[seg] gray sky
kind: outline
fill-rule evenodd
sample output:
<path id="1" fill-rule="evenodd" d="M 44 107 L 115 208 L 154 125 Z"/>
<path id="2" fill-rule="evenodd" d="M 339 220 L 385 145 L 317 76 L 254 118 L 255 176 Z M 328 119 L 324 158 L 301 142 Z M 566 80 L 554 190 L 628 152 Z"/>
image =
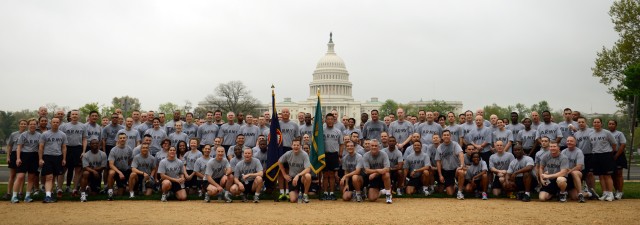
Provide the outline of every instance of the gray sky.
<path id="1" fill-rule="evenodd" d="M 618 39 L 608 14 L 612 1 L 591 0 L 557 1 L 543 0 L 525 1 L 173 1 L 0 1 L 0 94 L 3 98 L 0 110 L 35 109 L 50 102 L 75 109 L 91 101 L 109 105 L 113 97 L 127 95 L 140 98 L 143 110 L 157 109 L 159 104 L 171 101 L 182 106 L 186 99 L 196 104 L 210 94 L 218 83 L 239 80 L 249 87 L 253 95 L 264 103 L 270 102 L 270 85 L 275 83 L 278 102 L 289 96 L 295 101 L 306 100 L 316 63 L 326 52 L 329 32 L 333 31 L 336 53 L 344 59 L 353 85 L 354 98 L 360 102 L 376 97 L 404 102 L 430 99 L 462 101 L 465 109 L 474 109 L 494 103 L 504 106 L 522 103 L 528 106 L 546 99 L 554 109 L 568 107 L 585 112 L 611 113 L 616 110 L 614 99 L 590 72 L 597 53 L 604 46 L 610 47 Z"/>

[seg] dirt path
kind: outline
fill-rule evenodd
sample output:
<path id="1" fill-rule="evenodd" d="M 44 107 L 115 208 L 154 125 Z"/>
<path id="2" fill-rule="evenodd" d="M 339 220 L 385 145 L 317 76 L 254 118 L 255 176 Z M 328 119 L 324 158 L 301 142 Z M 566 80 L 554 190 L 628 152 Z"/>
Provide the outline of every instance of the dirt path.
<path id="1" fill-rule="evenodd" d="M 43 204 L 38 202 L 13 204 L 6 202 L 0 203 L 3 209 L 0 213 L 2 224 L 165 224 L 173 223 L 186 224 L 210 224 L 214 223 L 233 224 L 402 224 L 579 224 L 640 224 L 640 200 L 624 200 L 612 202 L 591 201 L 584 204 L 572 202 L 563 204 L 556 202 L 533 202 L 525 203 L 509 199 L 496 199 L 485 201 L 469 199 L 463 201 L 452 199 L 395 199 L 391 206 L 380 201 L 375 203 L 335 202 L 321 202 L 316 200 L 308 204 L 277 203 L 266 200 L 260 203 L 237 203 L 227 204 L 214 202 L 207 204 L 200 201 L 174 202 L 163 203 L 159 201 L 97 201 L 84 203 L 76 202 L 62 202 L 51 204 Z"/>

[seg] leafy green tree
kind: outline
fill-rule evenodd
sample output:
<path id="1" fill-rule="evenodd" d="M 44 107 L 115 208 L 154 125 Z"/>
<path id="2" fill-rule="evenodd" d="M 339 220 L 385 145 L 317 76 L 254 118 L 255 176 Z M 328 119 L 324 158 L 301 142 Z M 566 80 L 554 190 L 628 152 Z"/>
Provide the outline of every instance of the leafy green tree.
<path id="1" fill-rule="evenodd" d="M 166 121 L 170 121 L 173 120 L 173 112 L 176 110 L 180 110 L 180 108 L 177 104 L 169 102 L 161 104 L 160 104 L 158 108 L 158 111 L 165 114 Z"/>
<path id="2" fill-rule="evenodd" d="M 601 51 L 597 53 L 597 58 L 595 62 L 595 66 L 592 68 L 593 76 L 598 77 L 601 83 L 608 86 L 608 93 L 613 94 L 615 99 L 618 103 L 618 107 L 624 107 L 627 103 L 627 98 L 623 91 L 627 88 L 623 83 L 624 77 L 623 71 L 630 66 L 635 64 L 640 63 L 640 1 L 636 0 L 620 0 L 614 2 L 610 9 L 609 14 L 614 25 L 614 30 L 619 34 L 619 38 L 611 48 L 603 47 Z"/>
<path id="3" fill-rule="evenodd" d="M 93 111 L 100 112 L 100 107 L 98 106 L 98 102 L 90 102 L 92 103 L 88 103 L 78 109 L 79 110 L 81 114 L 79 115 L 81 116 L 80 120 L 86 122 L 86 118 L 92 110 Z"/>
<path id="4" fill-rule="evenodd" d="M 140 110 L 141 104 L 138 98 L 127 96 L 118 97 L 114 97 L 112 100 L 112 107 L 115 109 L 120 108 L 122 111 L 124 116 L 127 117 L 131 116 L 132 111 L 135 110 Z"/>
<path id="5" fill-rule="evenodd" d="M 379 113 L 381 117 L 382 118 L 392 113 L 395 114 L 399 105 L 398 103 L 393 100 L 389 99 L 387 99 L 379 109 Z"/>

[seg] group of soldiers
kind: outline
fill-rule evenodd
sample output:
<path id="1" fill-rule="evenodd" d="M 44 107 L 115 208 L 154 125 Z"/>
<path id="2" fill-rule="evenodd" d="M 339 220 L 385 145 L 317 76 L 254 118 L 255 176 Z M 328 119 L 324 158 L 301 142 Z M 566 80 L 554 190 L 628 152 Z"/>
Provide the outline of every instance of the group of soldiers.
<path id="1" fill-rule="evenodd" d="M 340 118 L 336 109 L 324 116 L 322 127 L 324 135 L 324 168 L 320 171 L 313 170 L 309 152 L 314 133 L 311 113 L 297 113 L 297 122 L 286 107 L 280 110 L 277 121 L 272 121 L 270 111 L 257 116 L 228 112 L 224 121 L 220 110 L 206 112 L 205 118 L 194 118 L 193 113 L 173 112 L 173 120 L 167 122 L 163 113 L 133 111 L 131 117 L 124 117 L 120 109 L 99 123 L 100 115 L 95 110 L 86 115 L 86 123 L 81 123 L 79 110 L 56 111 L 53 118 L 47 118 L 47 109 L 41 106 L 38 118 L 19 121 L 19 130 L 11 134 L 8 145 L 11 150 L 7 159 L 11 173 L 6 197 L 14 203 L 31 201 L 36 192 L 45 192 L 44 203 L 50 203 L 63 196 L 64 179 L 66 178 L 66 191 L 83 202 L 93 195 L 104 193 L 109 200 L 128 192 L 130 197 L 160 193 L 162 202 L 172 195 L 179 200 L 186 200 L 188 195 L 198 195 L 208 202 L 212 196 L 229 203 L 239 198 L 246 203 L 252 194 L 254 202 L 259 203 L 261 192 L 279 190 L 278 200 L 309 203 L 309 195 L 317 195 L 319 200 L 337 200 L 336 191 L 346 201 L 375 201 L 383 195 L 386 203 L 393 203 L 392 196 L 423 194 L 428 196 L 435 192 L 443 192 L 462 200 L 468 195 L 487 200 L 489 192 L 498 197 L 505 194 L 523 201 L 530 201 L 532 192 L 537 190 L 540 201 L 550 200 L 556 195 L 561 203 L 571 199 L 584 202 L 589 198 L 612 201 L 623 197 L 622 169 L 627 166 L 624 150 L 626 142 L 624 135 L 616 130 L 617 122 L 610 119 L 604 129 L 602 119 L 594 118 L 589 128 L 586 118 L 568 108 L 563 110 L 563 122 L 553 123 L 550 111 L 532 112 L 531 117 L 522 119 L 513 111 L 508 119 L 492 115 L 486 120 L 482 109 L 457 115 L 451 112 L 441 115 L 437 112 L 419 111 L 417 116 L 407 116 L 402 108 L 380 120 L 378 110 L 362 114 L 358 128 L 355 119 L 344 116 Z M 275 165 L 267 165 L 269 150 L 267 142 L 271 123 L 279 123 L 284 153 Z M 601 195 L 594 192 L 595 176 L 599 176 L 603 191 Z M 270 167 L 280 173 L 272 181 L 266 172 Z"/>

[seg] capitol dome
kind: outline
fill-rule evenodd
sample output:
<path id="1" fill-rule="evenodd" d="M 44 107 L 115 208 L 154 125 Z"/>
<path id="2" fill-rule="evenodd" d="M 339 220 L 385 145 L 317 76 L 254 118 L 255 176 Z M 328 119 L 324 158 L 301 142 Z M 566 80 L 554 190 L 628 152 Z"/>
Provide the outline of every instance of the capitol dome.
<path id="1" fill-rule="evenodd" d="M 317 94 L 317 90 L 320 90 L 321 96 L 327 100 L 333 99 L 338 100 L 353 100 L 352 93 L 352 84 L 349 80 L 349 74 L 344 63 L 343 59 L 336 55 L 334 48 L 335 45 L 332 40 L 332 35 L 330 32 L 330 39 L 327 45 L 328 49 L 326 53 L 318 62 L 313 74 L 313 79 L 309 86 L 310 86 L 309 99 L 315 99 Z"/>

